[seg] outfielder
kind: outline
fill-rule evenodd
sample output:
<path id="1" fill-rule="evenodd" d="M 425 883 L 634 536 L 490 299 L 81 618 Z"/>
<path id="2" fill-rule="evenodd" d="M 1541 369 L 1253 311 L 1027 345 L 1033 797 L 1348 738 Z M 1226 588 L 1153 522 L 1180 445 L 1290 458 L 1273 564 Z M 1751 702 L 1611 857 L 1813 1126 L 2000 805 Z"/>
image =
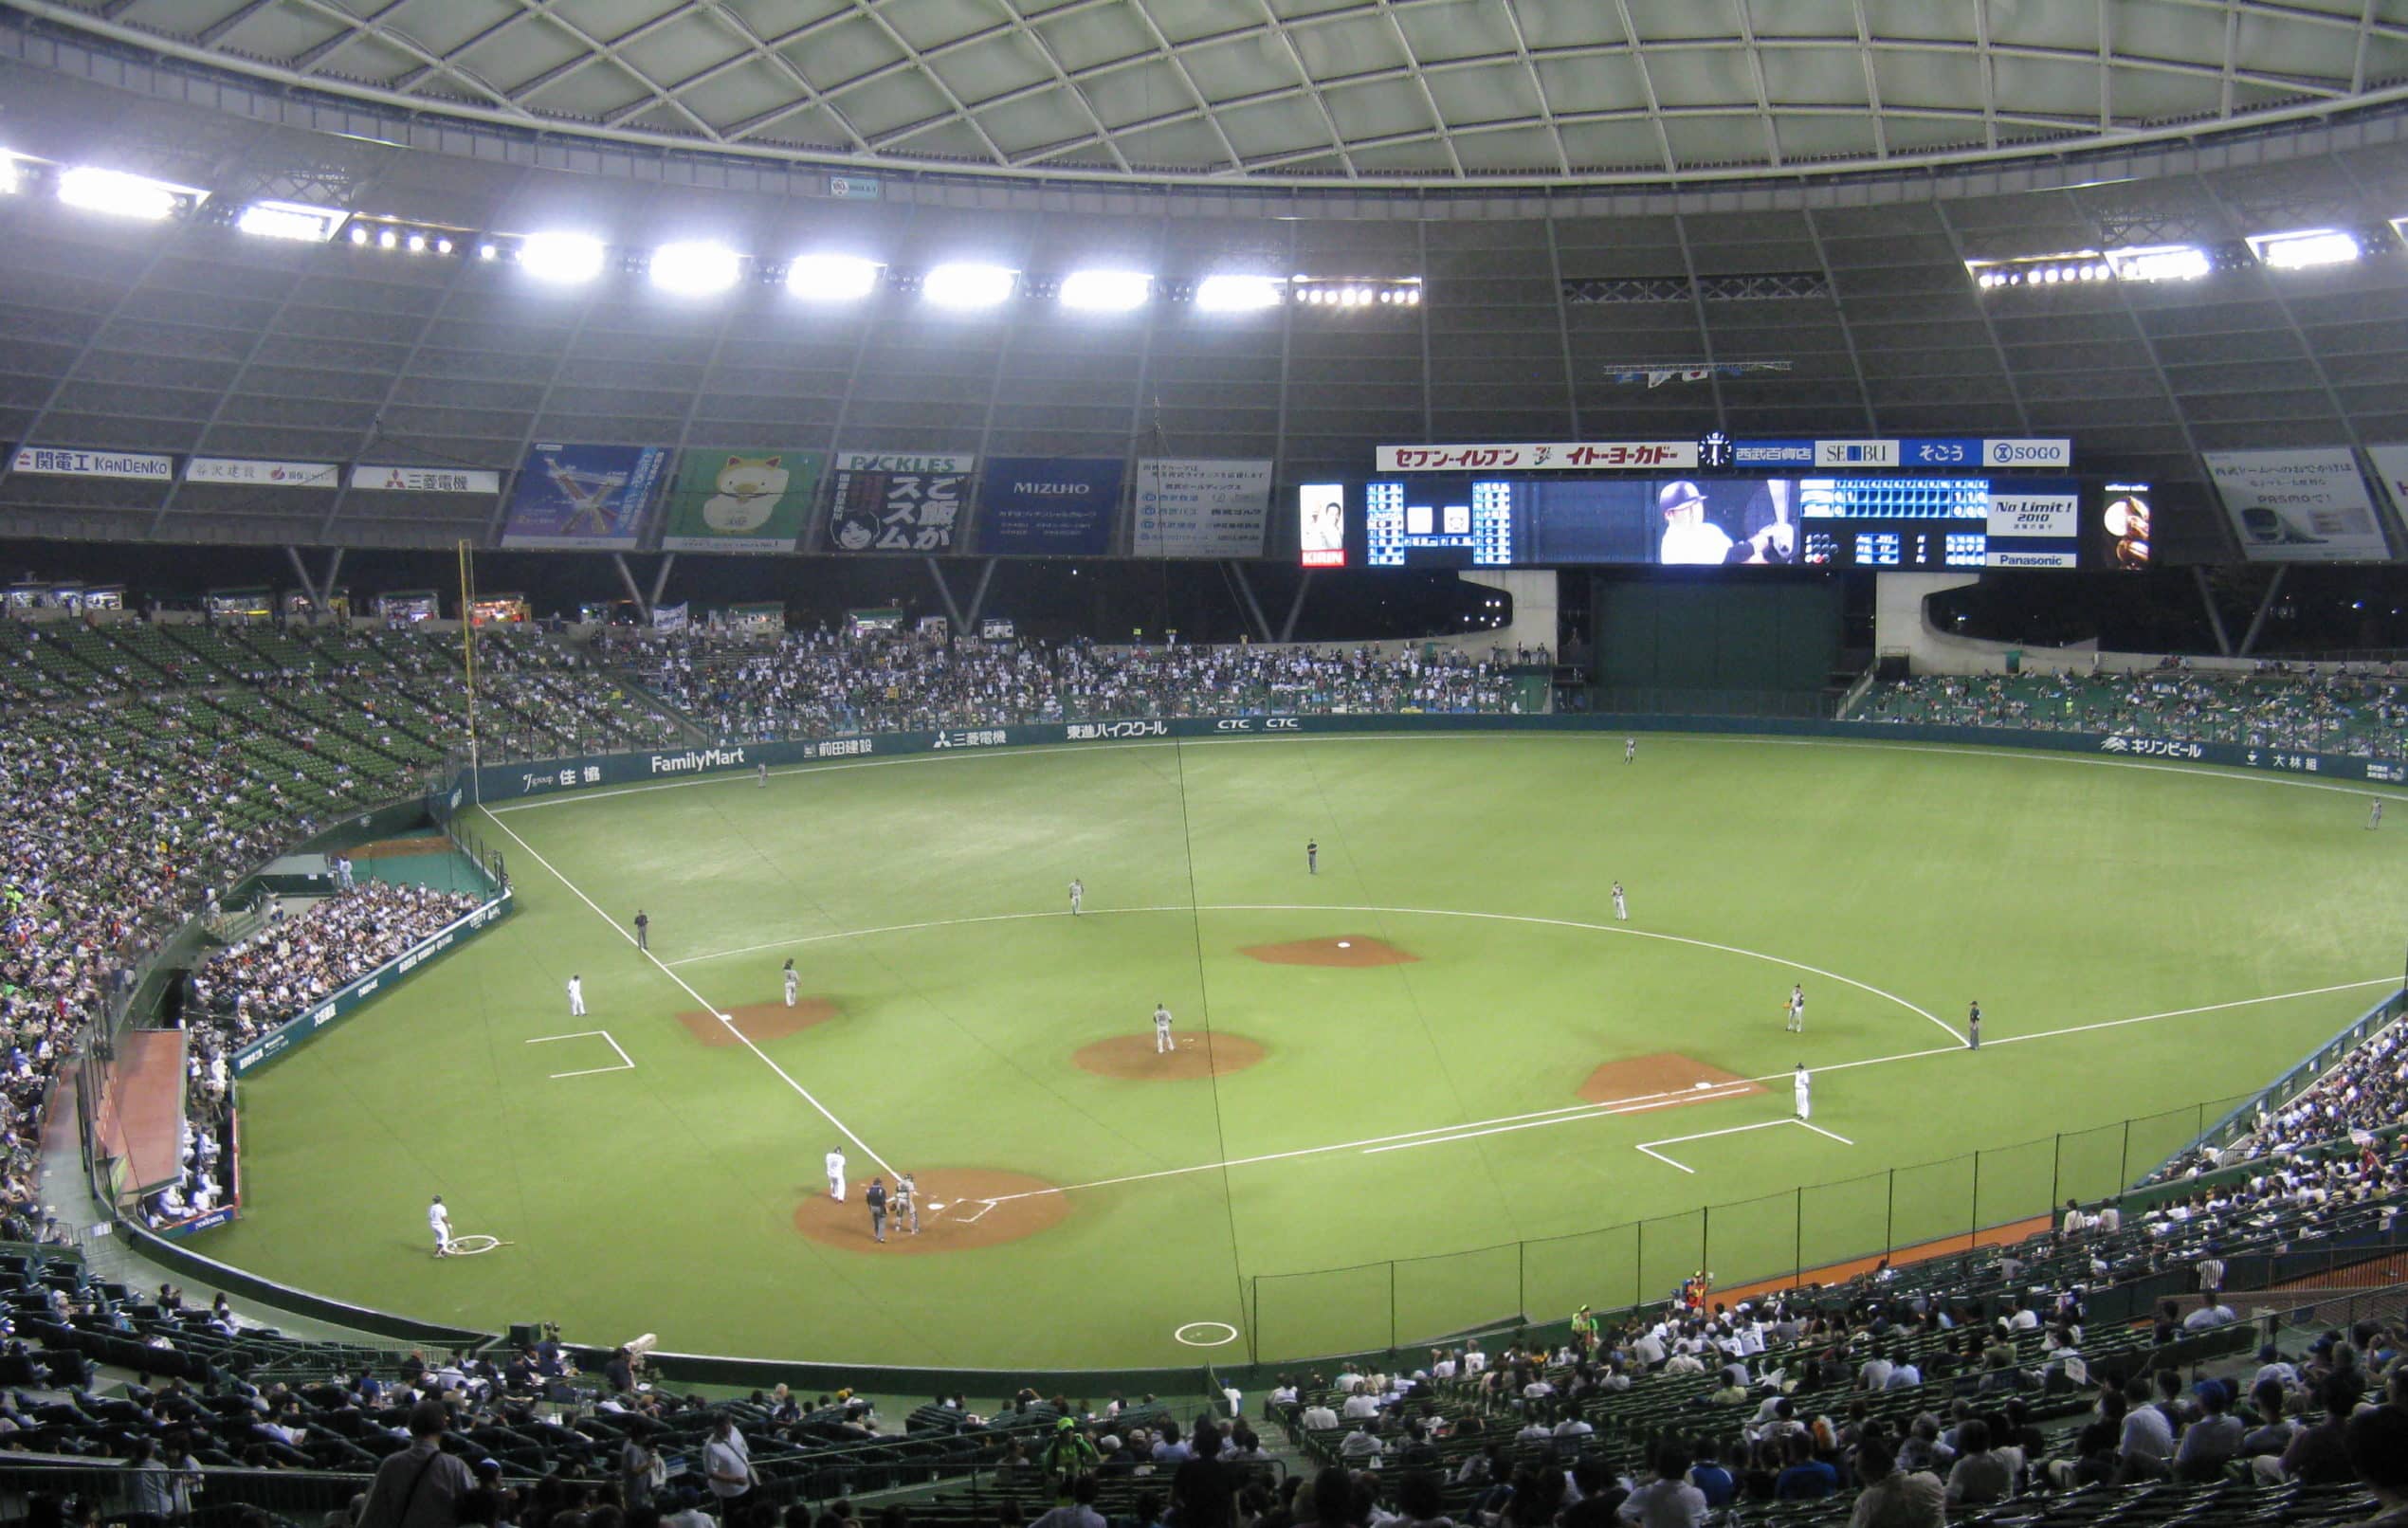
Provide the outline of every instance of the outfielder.
<path id="1" fill-rule="evenodd" d="M 1306 850 L 1308 870 L 1308 875 L 1317 875 L 1318 852 L 1318 846 L 1317 840 L 1308 840 Z"/>
<path id="2" fill-rule="evenodd" d="M 567 983 L 566 988 L 572 1017 L 586 1017 L 587 1010 L 582 992 L 581 975 L 573 974 Z"/>
<path id="3" fill-rule="evenodd" d="M 435 1241 L 435 1255 L 439 1257 L 450 1255 L 452 1239 L 448 1212 L 440 1194 L 433 1196 L 428 1214 L 428 1220 Z"/>
<path id="4" fill-rule="evenodd" d="M 784 964 L 782 973 L 784 1006 L 791 1008 L 796 1007 L 799 982 L 799 976 L 793 960 L 789 958 Z"/>
<path id="5" fill-rule="evenodd" d="M 1790 1031 L 1802 1033 L 1805 1006 L 1801 984 L 1794 984 L 1787 1005 L 1788 1019 L 1787 1028 Z"/>
<path id="6" fill-rule="evenodd" d="M 840 1202 L 846 1198 L 846 1158 L 841 1148 L 832 1148 L 825 1155 L 825 1166 L 831 1198 Z"/>
<path id="7" fill-rule="evenodd" d="M 1611 894 L 1616 921 L 1628 921 L 1628 917 L 1626 898 L 1621 884 L 1617 881 L 1612 883 Z"/>
<path id="8" fill-rule="evenodd" d="M 1167 1008 L 1158 1003 L 1153 1014 L 1157 1044 L 1156 1048 L 1157 1054 L 1169 1053 L 1176 1049 L 1172 1032 L 1173 1017 Z"/>
<path id="9" fill-rule="evenodd" d="M 1635 754 L 1635 737 L 1626 737 L 1625 750 L 1625 764 L 1634 761 Z"/>
<path id="10" fill-rule="evenodd" d="M 1801 1061 L 1797 1066 L 1794 1076 L 1794 1098 L 1796 1118 L 1802 1121 L 1809 1119 L 1811 1115 L 1810 1099 L 1811 1075 Z"/>
<path id="11" fill-rule="evenodd" d="M 2379 828 L 2382 818 L 2384 803 L 2379 799 L 2372 803 L 2369 821 L 2366 826 L 2370 831 Z"/>
<path id="12" fill-rule="evenodd" d="M 1068 884 L 1068 895 L 1071 916 L 1078 916 L 1081 910 L 1084 893 L 1083 882 L 1074 877 Z"/>

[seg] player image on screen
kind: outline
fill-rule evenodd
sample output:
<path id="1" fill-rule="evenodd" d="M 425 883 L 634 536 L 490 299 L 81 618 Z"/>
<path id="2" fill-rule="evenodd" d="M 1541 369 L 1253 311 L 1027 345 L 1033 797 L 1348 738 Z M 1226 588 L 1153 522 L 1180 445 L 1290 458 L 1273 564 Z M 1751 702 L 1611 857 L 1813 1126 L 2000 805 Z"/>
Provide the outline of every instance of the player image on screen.
<path id="1" fill-rule="evenodd" d="M 1304 484 L 1299 489 L 1300 565 L 1308 568 L 1344 567 L 1344 488 L 1341 483 Z"/>
<path id="2" fill-rule="evenodd" d="M 2103 515 L 2103 527 L 2109 543 L 2108 553 L 2111 566 L 2124 570 L 2146 570 L 2150 560 L 2150 492 L 2149 485 L 2108 483 L 2106 490 L 2108 496 Z"/>
<path id="3" fill-rule="evenodd" d="M 1792 483 L 1785 480 L 1673 480 L 1659 486 L 1656 504 L 1665 523 L 1657 559 L 1666 565 L 1788 564 L 1797 560 L 1798 545 Z"/>

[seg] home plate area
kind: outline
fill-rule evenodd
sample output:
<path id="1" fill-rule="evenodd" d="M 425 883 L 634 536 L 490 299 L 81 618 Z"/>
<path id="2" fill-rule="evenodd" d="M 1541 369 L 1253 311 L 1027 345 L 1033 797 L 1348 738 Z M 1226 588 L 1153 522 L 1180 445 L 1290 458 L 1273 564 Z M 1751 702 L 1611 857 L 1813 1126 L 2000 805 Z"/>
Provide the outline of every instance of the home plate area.
<path id="1" fill-rule="evenodd" d="M 817 1243 L 852 1252 L 894 1256 L 924 1255 L 1000 1246 L 1041 1233 L 1061 1223 L 1069 1214 L 1068 1196 L 1048 1180 L 1004 1170 L 938 1169 L 914 1173 L 921 1202 L 918 1235 L 889 1216 L 884 1244 L 875 1240 L 865 1194 L 867 1179 L 848 1182 L 846 1201 L 835 1201 L 823 1187 L 807 1193 L 793 1214 L 796 1230 Z"/>

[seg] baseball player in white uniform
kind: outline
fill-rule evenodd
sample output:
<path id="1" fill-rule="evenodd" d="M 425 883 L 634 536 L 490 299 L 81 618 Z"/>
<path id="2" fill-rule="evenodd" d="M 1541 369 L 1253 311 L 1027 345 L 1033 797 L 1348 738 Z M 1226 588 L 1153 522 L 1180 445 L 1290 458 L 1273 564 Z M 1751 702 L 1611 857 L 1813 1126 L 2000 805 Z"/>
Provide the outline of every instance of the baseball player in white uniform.
<path id="1" fill-rule="evenodd" d="M 1611 894 L 1615 916 L 1617 921 L 1628 921 L 1626 898 L 1622 887 L 1617 881 L 1612 883 Z"/>
<path id="2" fill-rule="evenodd" d="M 842 1202 L 846 1197 L 846 1158 L 840 1147 L 826 1153 L 825 1165 L 831 1199 Z"/>
<path id="3" fill-rule="evenodd" d="M 566 988 L 572 1017 L 584 1017 L 587 1011 L 582 992 L 581 975 L 573 974 L 567 983 Z"/>
<path id="4" fill-rule="evenodd" d="M 1802 1033 L 1805 1006 L 1801 984 L 1794 984 L 1792 992 L 1789 996 L 1787 1007 L 1788 1020 L 1786 1028 L 1790 1031 Z"/>
<path id="5" fill-rule="evenodd" d="M 796 1007 L 799 983 L 799 975 L 791 957 L 785 962 L 782 972 L 784 1005 L 790 1008 Z"/>
<path id="6" fill-rule="evenodd" d="M 1176 1048 L 1172 1034 L 1173 1017 L 1167 1008 L 1158 1003 L 1153 1016 L 1156 1033 L 1158 1054 L 1168 1053 Z"/>
<path id="7" fill-rule="evenodd" d="M 1794 1076 L 1794 1098 L 1796 1118 L 1802 1121 L 1811 1119 L 1810 1095 L 1811 1075 L 1801 1061 L 1797 1066 Z"/>
<path id="8" fill-rule="evenodd" d="M 890 1214 L 898 1227 L 916 1236 L 919 1232 L 916 1188 L 913 1176 L 907 1172 L 900 1173 L 889 1202 Z"/>
<path id="9" fill-rule="evenodd" d="M 440 1195 L 434 1195 L 428 1211 L 428 1220 L 435 1241 L 435 1255 L 440 1257 L 450 1255 L 452 1238 L 447 1209 Z"/>
<path id="10" fill-rule="evenodd" d="M 1084 893 L 1083 882 L 1074 878 L 1068 884 L 1068 895 L 1071 916 L 1078 916 L 1081 910 Z"/>

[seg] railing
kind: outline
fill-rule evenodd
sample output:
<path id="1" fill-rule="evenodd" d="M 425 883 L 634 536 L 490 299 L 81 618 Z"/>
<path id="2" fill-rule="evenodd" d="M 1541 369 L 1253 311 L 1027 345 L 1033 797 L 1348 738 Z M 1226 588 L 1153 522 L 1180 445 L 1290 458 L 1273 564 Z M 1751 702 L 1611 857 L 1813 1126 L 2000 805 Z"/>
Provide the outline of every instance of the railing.
<path id="1" fill-rule="evenodd" d="M 1499 1243 L 1450 1253 L 1250 1279 L 1248 1337 L 1255 1355 L 1279 1357 L 1382 1352 L 1425 1345 L 1459 1334 L 1555 1319 L 1584 1303 L 1601 1311 L 1635 1307 L 1667 1299 L 1686 1278 L 1707 1272 L 1715 1288 L 1844 1279 L 1900 1254 L 1905 1262 L 2009 1241 L 2045 1229 L 2063 1202 L 2121 1199 L 2128 1218 L 2157 1200 L 2191 1191 L 2179 1182 L 2154 1195 L 2127 1191 L 2135 1179 L 2187 1146 L 2244 1101 L 2227 1096 L 2163 1112 L 1917 1165 L 1555 1237 Z"/>
<path id="2" fill-rule="evenodd" d="M 2225 1148 L 2253 1132 L 2260 1113 L 2273 1114 L 2314 1085 L 2370 1036 L 2408 1013 L 2408 993 L 2401 993 L 2378 1004 L 2264 1088 L 2201 1132 L 2200 1136 L 2152 1172 L 2149 1180 L 2154 1181 L 2187 1155 L 2201 1147 Z"/>

